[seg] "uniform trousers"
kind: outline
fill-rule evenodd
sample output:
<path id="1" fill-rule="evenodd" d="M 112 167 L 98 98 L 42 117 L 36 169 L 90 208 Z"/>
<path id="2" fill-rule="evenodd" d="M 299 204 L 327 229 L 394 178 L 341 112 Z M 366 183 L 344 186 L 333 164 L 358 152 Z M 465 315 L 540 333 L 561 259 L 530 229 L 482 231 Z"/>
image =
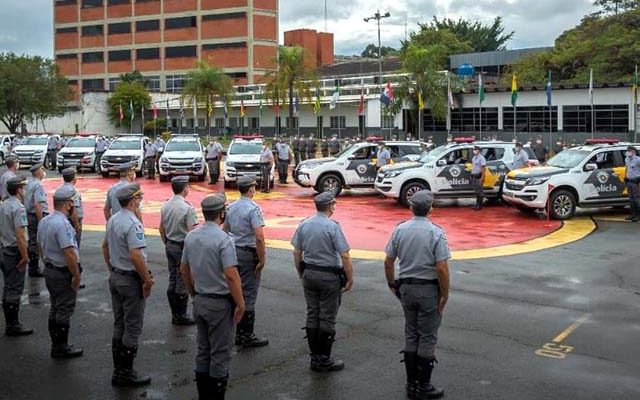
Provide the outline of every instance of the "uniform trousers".
<path id="1" fill-rule="evenodd" d="M 146 157 L 146 162 L 148 177 L 151 178 L 155 177 L 155 171 L 156 167 L 155 162 L 156 156 L 151 156 L 153 157 Z"/>
<path id="2" fill-rule="evenodd" d="M 316 152 L 315 150 L 313 151 L 308 151 L 307 154 L 307 159 L 312 159 L 316 158 Z"/>
<path id="3" fill-rule="evenodd" d="M 217 182 L 219 178 L 219 163 L 218 158 L 213 158 L 215 159 L 207 159 L 207 163 L 209 171 L 210 181 L 213 182 Z"/>
<path id="4" fill-rule="evenodd" d="M 270 177 L 271 170 L 271 164 L 269 163 L 262 163 L 260 168 L 261 170 L 261 190 L 269 190 L 270 188 L 271 175 Z"/>
<path id="5" fill-rule="evenodd" d="M 289 160 L 278 159 L 278 169 L 279 179 L 280 183 L 286 183 L 288 176 L 288 170 Z"/>
<path id="6" fill-rule="evenodd" d="M 180 273 L 180 267 L 183 250 L 183 243 L 168 240 L 165 246 L 165 250 L 168 262 L 169 278 L 169 285 L 166 293 L 170 295 L 173 294 L 183 296 L 187 294 L 186 287 Z"/>
<path id="7" fill-rule="evenodd" d="M 341 281 L 339 276 L 333 273 L 320 271 L 305 270 L 302 279 L 304 294 L 307 306 L 307 314 L 306 329 L 319 329 L 325 332 L 335 332 L 336 317 L 341 303 Z"/>
<path id="8" fill-rule="evenodd" d="M 632 212 L 635 214 L 640 214 L 640 183 L 631 182 L 627 182 L 626 185 L 630 202 Z"/>
<path id="9" fill-rule="evenodd" d="M 296 150 L 294 152 L 294 160 L 296 167 L 299 164 L 300 160 L 300 151 Z"/>
<path id="10" fill-rule="evenodd" d="M 234 322 L 233 324 L 234 303 L 228 298 L 213 298 L 202 295 L 196 295 L 194 299 L 194 314 L 197 330 L 197 339 L 196 372 L 207 374 L 213 378 L 224 379 L 228 378 L 229 365 L 231 358 Z"/>
<path id="11" fill-rule="evenodd" d="M 476 195 L 476 200 L 477 206 L 482 206 L 483 201 L 484 197 L 484 190 L 483 185 L 484 183 L 481 176 L 479 177 L 475 177 L 472 173 L 471 180 L 473 189 Z"/>
<path id="12" fill-rule="evenodd" d="M 403 284 L 400 289 L 401 297 L 401 303 L 403 308 L 405 319 L 405 353 L 410 352 L 415 353 L 419 356 L 430 360 L 435 359 L 435 348 L 437 341 L 437 337 L 438 329 L 441 323 L 441 315 L 438 311 L 438 302 L 439 286 L 430 284 L 426 285 Z"/>
<path id="13" fill-rule="evenodd" d="M 247 250 L 246 248 L 236 247 L 236 250 L 238 262 L 238 271 L 241 278 L 241 282 L 246 311 L 248 312 L 255 311 L 255 306 L 257 299 L 260 283 L 260 277 L 256 272 L 256 267 L 259 262 L 256 251 Z"/>
<path id="14" fill-rule="evenodd" d="M 137 347 L 139 338 L 142 332 L 144 315 L 146 301 L 143 295 L 141 278 L 128 273 L 124 274 L 115 271 L 110 273 L 109 283 L 112 301 L 112 307 L 114 315 L 114 322 L 113 341 L 120 341 L 125 347 Z"/>
<path id="15" fill-rule="evenodd" d="M 2 298 L 3 304 L 18 304 L 24 289 L 26 269 L 18 270 L 17 265 L 20 261 L 21 257 L 18 247 L 6 247 L 0 248 L 0 269 L 2 270 L 4 281 L 4 288 Z"/>
<path id="16" fill-rule="evenodd" d="M 44 272 L 46 286 L 49 292 L 51 305 L 48 319 L 60 325 L 69 325 L 71 317 L 75 310 L 77 294 L 71 285 L 72 279 L 72 275 L 68 268 L 60 268 L 47 265 Z"/>
<path id="17" fill-rule="evenodd" d="M 29 265 L 29 270 L 34 271 L 38 269 L 39 263 L 39 253 L 37 239 L 37 235 L 38 219 L 36 213 L 27 213 L 28 227 L 28 243 Z"/>

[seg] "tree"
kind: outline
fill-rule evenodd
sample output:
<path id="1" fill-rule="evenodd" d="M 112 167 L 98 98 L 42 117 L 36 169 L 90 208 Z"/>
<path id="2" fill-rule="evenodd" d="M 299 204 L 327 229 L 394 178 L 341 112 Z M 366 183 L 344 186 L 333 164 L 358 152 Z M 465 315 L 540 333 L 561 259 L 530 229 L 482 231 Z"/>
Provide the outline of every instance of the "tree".
<path id="1" fill-rule="evenodd" d="M 434 65 L 441 69 L 448 69 L 449 65 L 449 56 L 453 54 L 467 53 L 472 51 L 472 47 L 466 42 L 461 41 L 455 34 L 447 29 L 441 29 L 428 25 L 420 25 L 420 30 L 417 32 L 412 32 L 408 41 L 403 42 L 403 47 L 400 54 L 403 59 L 406 57 L 405 53 L 408 46 L 414 46 L 418 48 L 426 49 L 433 58 Z"/>
<path id="2" fill-rule="evenodd" d="M 16 133 L 17 129 L 26 121 L 32 121 L 62 115 L 64 111 L 65 103 L 72 99 L 72 93 L 68 86 L 68 81 L 60 75 L 57 67 L 53 61 L 39 57 L 19 56 L 12 53 L 0 53 L 0 120 L 11 133 Z"/>
<path id="3" fill-rule="evenodd" d="M 204 61 L 199 61 L 196 69 L 188 72 L 186 76 L 186 83 L 183 89 L 183 96 L 186 100 L 187 105 L 195 101 L 204 101 L 208 111 L 216 100 L 227 103 L 233 90 L 233 80 L 219 68 L 211 65 Z M 211 123 L 210 118 L 206 118 L 207 122 L 207 132 Z"/>
<path id="4" fill-rule="evenodd" d="M 378 58 L 378 46 L 372 43 L 368 44 L 361 54 L 362 57 L 371 58 Z M 392 47 L 387 47 L 383 46 L 379 49 L 383 57 L 385 57 L 398 55 L 398 50 Z"/>
<path id="5" fill-rule="evenodd" d="M 311 69 L 305 61 L 305 49 L 299 46 L 291 47 L 280 46 L 278 49 L 277 60 L 277 69 L 268 73 L 265 77 L 267 83 L 265 89 L 265 98 L 279 107 L 281 105 L 288 105 L 289 109 L 289 127 L 293 130 L 294 104 L 294 95 L 311 101 L 312 96 L 311 92 L 312 88 L 317 87 L 317 79 L 315 74 L 315 70 Z"/>
<path id="6" fill-rule="evenodd" d="M 116 86 L 116 90 L 108 100 L 109 112 L 110 120 L 114 123 L 130 127 L 133 119 L 137 116 L 141 116 L 143 108 L 148 109 L 151 104 L 151 98 L 146 88 L 139 82 L 122 82 Z M 133 117 L 131 108 L 133 106 Z M 122 118 L 120 118 L 122 112 Z"/>
<path id="7" fill-rule="evenodd" d="M 610 14 L 618 15 L 620 13 L 635 9 L 640 7 L 640 0 L 596 0 L 593 4 L 601 9 L 597 13 L 596 11 L 595 15 L 599 15 Z"/>
<path id="8" fill-rule="evenodd" d="M 448 18 L 440 20 L 434 16 L 433 21 L 427 25 L 418 24 L 422 28 L 430 28 L 440 30 L 447 30 L 455 35 L 460 42 L 467 43 L 471 48 L 473 52 L 483 52 L 504 50 L 507 42 L 513 37 L 515 32 L 504 33 L 505 29 L 501 16 L 496 17 L 491 25 L 483 24 L 477 21 L 473 22 L 461 18 L 456 21 Z"/>
<path id="9" fill-rule="evenodd" d="M 141 84 L 146 87 L 148 86 L 148 81 L 138 70 L 132 72 L 126 73 L 120 75 L 119 78 L 121 82 L 125 82 L 132 83 L 137 82 Z"/>

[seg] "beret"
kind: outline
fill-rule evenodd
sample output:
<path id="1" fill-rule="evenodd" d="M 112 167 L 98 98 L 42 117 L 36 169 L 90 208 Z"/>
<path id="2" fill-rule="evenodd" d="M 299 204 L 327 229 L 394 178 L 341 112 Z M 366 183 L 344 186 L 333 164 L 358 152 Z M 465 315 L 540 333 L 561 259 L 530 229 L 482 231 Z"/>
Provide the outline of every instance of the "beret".
<path id="1" fill-rule="evenodd" d="M 131 162 L 128 162 L 121 164 L 118 168 L 120 172 L 127 172 L 134 169 L 135 167 L 135 163 L 130 161 Z"/>
<path id="2" fill-rule="evenodd" d="M 76 194 L 75 190 L 72 186 L 68 185 L 62 185 L 55 191 L 54 196 L 53 195 L 54 200 L 59 201 L 69 200 L 73 198 Z"/>
<path id="3" fill-rule="evenodd" d="M 424 207 L 428 207 L 432 206 L 434 199 L 432 192 L 428 190 L 422 190 L 416 193 L 410 198 L 409 202 L 411 206 Z"/>
<path id="4" fill-rule="evenodd" d="M 256 186 L 257 184 L 255 179 L 249 176 L 243 176 L 238 178 L 237 182 L 237 186 L 240 187 L 245 187 Z"/>
<path id="5" fill-rule="evenodd" d="M 334 193 L 330 191 L 326 191 L 319 194 L 315 196 L 314 201 L 315 204 L 320 206 L 324 205 L 328 205 L 336 202 Z"/>
<path id="6" fill-rule="evenodd" d="M 7 189 L 17 187 L 23 186 L 27 184 L 27 180 L 23 177 L 16 176 L 8 180 L 6 184 L 7 185 Z"/>
<path id="7" fill-rule="evenodd" d="M 189 176 L 176 176 L 171 179 L 171 183 L 189 183 L 190 180 Z"/>
<path id="8" fill-rule="evenodd" d="M 221 209 L 225 207 L 226 197 L 224 193 L 216 193 L 218 194 L 207 195 L 201 202 L 201 207 L 203 211 L 216 211 Z"/>
<path id="9" fill-rule="evenodd" d="M 74 167 L 70 167 L 61 171 L 62 176 L 75 176 L 77 172 L 76 168 Z"/>

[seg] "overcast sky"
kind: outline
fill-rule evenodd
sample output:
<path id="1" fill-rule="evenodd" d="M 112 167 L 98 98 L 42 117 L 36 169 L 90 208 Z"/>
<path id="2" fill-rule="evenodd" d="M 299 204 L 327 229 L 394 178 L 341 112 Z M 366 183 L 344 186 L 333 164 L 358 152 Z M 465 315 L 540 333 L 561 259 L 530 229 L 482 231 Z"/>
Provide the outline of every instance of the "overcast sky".
<path id="1" fill-rule="evenodd" d="M 369 0 L 326 0 L 328 12 L 327 29 L 335 34 L 336 54 L 346 55 L 359 54 L 368 43 L 378 42 L 375 20 L 365 24 L 363 18 L 374 14 L 378 7 L 384 12 L 391 12 L 391 18 L 382 21 L 382 41 L 385 46 L 398 47 L 405 34 L 405 20 L 409 31 L 417 29 L 417 22 L 429 21 L 433 15 L 455 19 L 462 17 L 489 23 L 498 15 L 503 17 L 507 30 L 517 32 L 507 47 L 517 48 L 553 45 L 554 40 L 560 33 L 577 25 L 583 16 L 593 11 L 592 0 L 397 0 L 391 1 Z M 53 53 L 52 0 L 0 0 L 0 52 L 10 51 L 52 57 Z M 298 28 L 308 28 L 324 30 L 324 0 L 280 0 L 280 19 L 281 41 L 283 31 Z"/>

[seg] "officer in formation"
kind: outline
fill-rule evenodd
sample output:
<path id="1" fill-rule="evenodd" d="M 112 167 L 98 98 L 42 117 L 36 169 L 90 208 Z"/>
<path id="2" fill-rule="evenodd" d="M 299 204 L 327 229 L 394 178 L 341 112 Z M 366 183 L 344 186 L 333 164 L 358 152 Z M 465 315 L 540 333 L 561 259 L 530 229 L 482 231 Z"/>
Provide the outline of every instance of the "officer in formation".
<path id="1" fill-rule="evenodd" d="M 55 359 L 64 359 L 82 356 L 83 350 L 69 345 L 68 340 L 70 328 L 70 321 L 75 309 L 77 293 L 80 285 L 79 253 L 74 230 L 69 222 L 68 218 L 74 207 L 75 190 L 68 186 L 62 186 L 54 192 L 54 212 L 41 220 L 38 227 L 37 240 L 40 247 L 45 265 L 45 282 L 50 295 L 50 310 L 48 320 L 48 328 L 52 344 L 51 357 Z"/>
<path id="2" fill-rule="evenodd" d="M 238 267 L 241 278 L 243 294 L 246 306 L 246 311 L 236 330 L 235 344 L 245 347 L 260 347 L 268 345 L 269 341 L 255 336 L 254 329 L 256 315 L 255 308 L 260 282 L 261 274 L 266 262 L 266 255 L 264 229 L 265 223 L 261 209 L 252 199 L 256 192 L 256 183 L 254 179 L 245 176 L 239 178 L 237 184 L 241 197 L 230 205 L 224 224 L 224 230 L 231 234 L 234 241 L 238 260 Z"/>
<path id="3" fill-rule="evenodd" d="M 107 141 L 105 137 L 102 136 L 97 139 L 96 146 L 96 165 L 100 166 L 101 159 L 103 155 L 106 151 L 109 145 L 109 142 Z"/>
<path id="4" fill-rule="evenodd" d="M 624 220 L 635 222 L 640 221 L 640 158 L 637 154 L 637 149 L 633 146 L 629 145 L 625 155 L 626 174 L 624 180 L 626 184 L 631 207 L 632 214 Z"/>
<path id="5" fill-rule="evenodd" d="M 209 170 L 210 180 L 209 184 L 214 184 L 218 182 L 220 171 L 220 165 L 222 154 L 222 148 L 220 144 L 216 141 L 215 137 L 210 139 L 209 145 L 205 148 L 205 157 Z"/>
<path id="6" fill-rule="evenodd" d="M 33 330 L 23 327 L 19 320 L 20 299 L 24 289 L 26 268 L 28 263 L 28 250 L 27 215 L 23 204 L 25 188 L 27 181 L 18 177 L 13 177 L 6 182 L 6 187 L 9 197 L 0 204 L 0 250 L 0 267 L 3 273 L 4 285 L 2 300 L 6 328 L 4 333 L 8 336 L 21 336 L 33 334 Z"/>
<path id="7" fill-rule="evenodd" d="M 77 181 L 77 171 L 74 166 L 63 170 L 62 175 L 64 182 L 62 186 L 67 186 L 74 189 L 75 195 L 73 212 L 71 214 L 70 221 L 76 232 L 76 239 L 79 249 L 81 244 L 84 210 L 81 195 L 75 188 Z"/>
<path id="8" fill-rule="evenodd" d="M 559 138 L 558 139 L 554 147 L 554 155 L 557 154 L 558 154 L 564 150 L 565 146 L 564 142 Z"/>
<path id="9" fill-rule="evenodd" d="M 325 138 L 323 138 L 320 145 L 321 153 L 322 157 L 325 158 L 329 156 L 329 144 Z"/>
<path id="10" fill-rule="evenodd" d="M 7 184 L 9 180 L 16 177 L 16 173 L 19 167 L 18 159 L 14 156 L 9 155 L 5 160 L 5 164 L 7 169 L 0 177 L 0 201 L 6 200 L 9 196 L 7 189 Z"/>
<path id="11" fill-rule="evenodd" d="M 472 186 L 476 195 L 476 203 L 473 209 L 477 211 L 481 210 L 483 205 L 484 195 L 484 183 L 487 163 L 485 157 L 481 153 L 481 148 L 478 146 L 474 146 L 473 152 L 471 176 Z"/>
<path id="12" fill-rule="evenodd" d="M 132 366 L 138 350 L 138 344 L 142 329 L 146 299 L 149 297 L 154 281 L 147 265 L 145 248 L 147 246 L 144 233 L 144 228 L 134 211 L 139 208 L 142 201 L 143 194 L 138 183 L 131 183 L 117 190 L 116 196 L 122 209 L 110 218 L 107 224 L 105 237 L 102 246 L 106 264 L 110 270 L 109 285 L 111 294 L 114 317 L 114 327 L 112 341 L 112 349 L 114 369 L 112 380 L 113 386 L 138 386 L 150 384 L 151 378 L 139 375 Z"/>
<path id="13" fill-rule="evenodd" d="M 57 152 L 61 144 L 57 137 L 53 136 L 48 139 L 47 153 L 49 158 L 50 166 L 50 170 L 56 170 L 57 166 Z"/>
<path id="14" fill-rule="evenodd" d="M 340 152 L 341 148 L 339 140 L 338 141 L 337 135 L 333 135 L 330 141 L 329 142 L 329 147 L 330 155 L 333 157 L 337 155 Z"/>
<path id="15" fill-rule="evenodd" d="M 378 150 L 376 157 L 376 171 L 383 167 L 391 162 L 391 157 L 390 153 L 384 144 L 380 144 Z"/>
<path id="16" fill-rule="evenodd" d="M 449 291 L 449 274 L 448 261 L 451 257 L 444 230 L 428 220 L 433 204 L 433 195 L 429 190 L 423 190 L 413 195 L 410 201 L 413 218 L 396 226 L 385 249 L 386 257 L 384 263 L 386 279 L 393 294 L 400 298 L 405 318 L 405 337 L 404 360 L 407 380 L 406 387 L 407 398 L 420 400 L 438 398 L 444 396 L 444 391 L 431 385 L 432 372 L 436 361 L 435 348 L 443 311 L 448 299 Z M 399 258 L 399 280 L 395 279 L 394 261 Z"/>
<path id="17" fill-rule="evenodd" d="M 307 140 L 303 137 L 301 136 L 299 139 L 300 160 L 301 161 L 305 161 L 307 158 Z"/>
<path id="18" fill-rule="evenodd" d="M 526 167 L 528 166 L 528 155 L 524 149 L 522 143 L 518 142 L 515 146 L 515 151 L 513 164 L 511 169 L 513 170 Z"/>
<path id="19" fill-rule="evenodd" d="M 261 179 L 261 191 L 264 193 L 269 193 L 271 184 L 271 170 L 274 163 L 274 159 L 273 152 L 268 148 L 267 144 L 264 144 L 263 149 L 260 155 Z"/>
<path id="20" fill-rule="evenodd" d="M 30 169 L 32 176 L 27 183 L 25 191 L 24 205 L 27 213 L 28 225 L 29 249 L 29 260 L 28 275 L 31 277 L 42 277 L 44 276 L 40 270 L 39 265 L 39 254 L 37 238 L 38 228 L 39 223 L 49 212 L 46 192 L 41 181 L 45 178 L 46 174 L 43 164 L 39 164 L 33 165 Z"/>
<path id="21" fill-rule="evenodd" d="M 224 193 L 206 196 L 201 203 L 201 207 L 205 221 L 203 225 L 187 234 L 181 261 L 181 272 L 189 294 L 193 297 L 194 315 L 197 326 L 197 351 L 195 374 L 199 399 L 215 400 L 224 399 L 229 375 L 229 366 L 231 355 L 234 323 L 239 323 L 243 318 L 245 307 L 235 248 L 231 237 L 219 227 L 226 218 L 225 199 Z"/>
<path id="22" fill-rule="evenodd" d="M 158 149 L 155 143 L 150 142 L 146 144 L 145 153 L 145 160 L 147 168 L 147 179 L 155 179 L 156 164 L 158 157 Z"/>
<path id="23" fill-rule="evenodd" d="M 301 159 L 300 143 L 300 139 L 296 136 L 295 136 L 292 142 L 292 147 L 293 149 L 295 166 L 297 166 L 299 163 Z"/>
<path id="24" fill-rule="evenodd" d="M 159 160 L 163 153 L 166 145 L 165 141 L 163 140 L 161 136 L 157 136 L 157 137 L 154 143 L 156 147 L 157 152 L 156 163 L 156 170 L 159 170 Z"/>
<path id="25" fill-rule="evenodd" d="M 288 143 L 284 141 L 281 141 L 276 144 L 275 148 L 277 156 L 277 162 L 279 178 L 279 182 L 282 184 L 287 184 L 288 172 L 288 167 L 290 162 L 293 155 L 290 147 Z"/>
<path id="26" fill-rule="evenodd" d="M 124 163 L 119 166 L 119 170 L 120 180 L 109 189 L 107 193 L 103 210 L 105 218 L 106 222 L 116 213 L 121 210 L 121 208 L 116 196 L 117 191 L 122 187 L 134 182 L 136 180 L 135 165 L 132 161 L 127 163 Z M 134 211 L 139 220 L 142 221 L 142 217 L 139 208 Z"/>
<path id="27" fill-rule="evenodd" d="M 169 285 L 167 291 L 167 296 L 172 314 L 172 325 L 193 325 L 194 321 L 187 314 L 188 303 L 189 297 L 184 283 L 180 275 L 180 262 L 182 258 L 185 236 L 198 225 L 198 221 L 195 208 L 185 200 L 189 194 L 190 189 L 188 176 L 178 176 L 171 179 L 171 185 L 174 196 L 162 206 L 161 211 L 160 236 L 165 245 L 166 256 L 168 261 L 169 277 Z"/>
<path id="28" fill-rule="evenodd" d="M 335 324 L 342 293 L 351 290 L 353 283 L 353 268 L 349 252 L 350 248 L 339 224 L 330 218 L 335 211 L 336 200 L 332 192 L 323 192 L 314 198 L 317 213 L 301 222 L 293 236 L 291 243 L 294 248 L 294 264 L 303 286 L 307 307 L 306 330 L 310 356 L 310 370 L 317 372 L 337 371 L 344 368 L 344 363 L 331 357 L 333 343 L 335 339 Z"/>
<path id="29" fill-rule="evenodd" d="M 313 134 L 311 134 L 308 139 L 306 143 L 307 160 L 308 159 L 312 159 L 316 158 L 317 147 L 317 143 L 315 139 Z"/>

